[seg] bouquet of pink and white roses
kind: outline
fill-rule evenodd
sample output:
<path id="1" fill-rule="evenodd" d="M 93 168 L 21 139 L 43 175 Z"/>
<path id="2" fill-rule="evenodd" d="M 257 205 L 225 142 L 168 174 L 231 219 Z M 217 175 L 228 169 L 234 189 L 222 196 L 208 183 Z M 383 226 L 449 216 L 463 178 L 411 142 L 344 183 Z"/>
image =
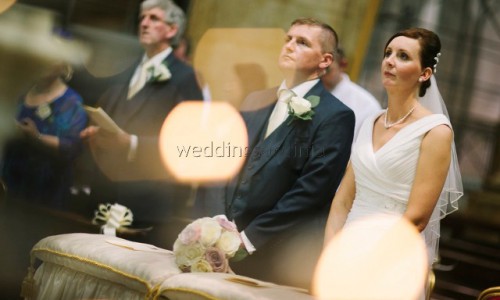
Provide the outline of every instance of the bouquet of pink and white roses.
<path id="1" fill-rule="evenodd" d="M 227 273 L 231 272 L 228 259 L 234 258 L 241 249 L 242 241 L 239 233 L 234 223 L 227 220 L 226 216 L 220 215 L 220 216 L 200 218 L 191 223 L 184 228 L 179 235 L 173 246 L 173 250 L 175 257 L 175 262 L 183 272 L 218 272 Z"/>

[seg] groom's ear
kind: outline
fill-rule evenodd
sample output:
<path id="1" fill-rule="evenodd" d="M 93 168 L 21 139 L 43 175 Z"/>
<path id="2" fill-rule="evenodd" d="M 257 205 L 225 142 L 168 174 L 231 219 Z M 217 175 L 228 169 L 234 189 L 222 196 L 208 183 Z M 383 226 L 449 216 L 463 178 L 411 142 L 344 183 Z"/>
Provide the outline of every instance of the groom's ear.
<path id="1" fill-rule="evenodd" d="M 325 70 L 332 64 L 333 60 L 333 55 L 330 53 L 323 53 L 322 55 L 322 59 L 319 65 L 319 67 L 323 70 Z"/>

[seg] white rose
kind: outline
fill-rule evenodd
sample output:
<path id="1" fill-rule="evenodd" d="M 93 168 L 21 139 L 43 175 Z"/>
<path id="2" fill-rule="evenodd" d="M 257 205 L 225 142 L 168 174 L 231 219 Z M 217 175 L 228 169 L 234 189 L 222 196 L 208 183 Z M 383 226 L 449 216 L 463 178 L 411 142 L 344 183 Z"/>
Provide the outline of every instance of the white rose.
<path id="1" fill-rule="evenodd" d="M 301 115 L 310 111 L 311 109 L 311 102 L 303 98 L 299 97 L 292 97 L 289 104 L 293 111 L 294 115 L 300 116 Z"/>
<path id="2" fill-rule="evenodd" d="M 169 70 L 164 64 L 160 64 L 160 65 L 157 70 L 157 74 L 154 74 L 158 76 L 158 81 L 164 81 L 170 79 L 172 75 L 171 74 Z"/>
<path id="3" fill-rule="evenodd" d="M 185 227 L 179 235 L 178 240 L 184 244 L 190 244 L 196 242 L 200 239 L 201 235 L 201 226 L 198 222 L 193 222 Z"/>
<path id="4" fill-rule="evenodd" d="M 198 243 L 193 244 L 188 246 L 176 242 L 174 245 L 174 250 L 175 260 L 176 264 L 180 267 L 190 266 L 194 264 L 198 259 L 204 255 L 205 251 L 205 247 Z"/>
<path id="5" fill-rule="evenodd" d="M 200 218 L 201 235 L 200 240 L 201 244 L 205 246 L 205 247 L 209 247 L 214 245 L 220 237 L 222 232 L 222 228 L 221 227 L 217 221 L 211 218 L 202 218 L 201 220 Z"/>
<path id="6" fill-rule="evenodd" d="M 216 247 L 220 249 L 229 257 L 233 257 L 237 250 L 238 250 L 241 243 L 241 239 L 240 238 L 239 233 L 235 232 L 226 231 L 221 234 L 220 239 L 216 242 Z"/>
<path id="7" fill-rule="evenodd" d="M 224 215 L 216 215 L 218 216 L 214 216 L 213 219 L 217 220 L 220 225 L 224 230 L 237 232 L 237 227 L 235 223 L 228 220 L 226 216 Z"/>
<path id="8" fill-rule="evenodd" d="M 176 252 L 180 251 L 181 248 L 186 246 L 186 244 L 182 243 L 180 239 L 178 238 L 177 238 L 174 243 L 173 247 L 173 251 Z"/>
<path id="9" fill-rule="evenodd" d="M 191 267 L 191 272 L 213 272 L 212 266 L 211 266 L 209 262 L 202 258 L 200 258 L 196 260 Z"/>

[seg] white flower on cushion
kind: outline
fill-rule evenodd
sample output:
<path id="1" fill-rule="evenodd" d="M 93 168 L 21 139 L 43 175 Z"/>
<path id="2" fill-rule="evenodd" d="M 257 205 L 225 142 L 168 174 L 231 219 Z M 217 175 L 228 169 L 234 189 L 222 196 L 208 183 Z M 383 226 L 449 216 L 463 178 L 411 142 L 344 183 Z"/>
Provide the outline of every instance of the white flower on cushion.
<path id="1" fill-rule="evenodd" d="M 227 217 L 220 215 L 212 218 L 208 217 L 201 218 L 194 221 L 181 231 L 173 246 L 173 250 L 175 258 L 175 262 L 182 272 L 230 272 L 228 259 L 236 257 L 241 249 L 241 238 L 235 224 L 227 219 Z"/>
<path id="2" fill-rule="evenodd" d="M 212 246 L 215 244 L 220 237 L 222 232 L 222 228 L 219 224 L 218 221 L 212 218 L 206 217 L 207 218 L 202 218 L 198 220 L 201 228 L 201 236 L 200 240 L 201 244 L 207 247 Z"/>
<path id="3" fill-rule="evenodd" d="M 296 97 L 292 97 L 289 101 L 289 107 L 294 115 L 299 116 L 303 115 L 311 110 L 311 102 L 303 98 L 295 96 Z"/>
<path id="4" fill-rule="evenodd" d="M 216 244 L 216 247 L 220 249 L 229 257 L 233 257 L 236 252 L 239 248 L 240 247 L 241 241 L 239 233 L 235 232 L 226 231 L 221 234 L 221 235 L 219 239 Z"/>
<path id="5" fill-rule="evenodd" d="M 213 272 L 212 266 L 211 266 L 209 262 L 202 258 L 200 258 L 194 262 L 191 266 L 191 272 Z"/>
<path id="6" fill-rule="evenodd" d="M 179 253 L 177 252 L 183 251 L 181 250 L 187 247 L 187 246 L 181 242 L 179 238 L 177 238 L 174 243 L 173 248 L 174 253 Z"/>
<path id="7" fill-rule="evenodd" d="M 189 245 L 184 245 L 181 243 L 174 243 L 174 251 L 176 264 L 179 266 L 183 266 L 187 267 L 192 265 L 205 254 L 205 247 L 198 243 L 196 243 Z"/>
<path id="8" fill-rule="evenodd" d="M 162 63 L 158 66 L 152 66 L 147 69 L 148 70 L 148 74 L 147 81 L 150 82 L 160 82 L 165 81 L 171 78 L 172 74 L 164 63 Z"/>

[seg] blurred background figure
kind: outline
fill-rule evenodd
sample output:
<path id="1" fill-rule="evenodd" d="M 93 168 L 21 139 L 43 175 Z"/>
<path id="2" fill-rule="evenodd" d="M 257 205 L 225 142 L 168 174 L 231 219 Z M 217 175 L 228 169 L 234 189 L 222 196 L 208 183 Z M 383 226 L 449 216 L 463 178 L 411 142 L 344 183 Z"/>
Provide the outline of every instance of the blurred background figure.
<path id="1" fill-rule="evenodd" d="M 190 40 L 187 36 L 183 35 L 179 40 L 176 45 L 173 46 L 174 50 L 172 51 L 176 58 L 192 66 L 192 48 Z M 195 73 L 197 82 L 201 89 L 203 96 L 204 101 L 210 101 L 212 98 L 209 86 L 202 74 L 202 73 L 195 69 Z"/>
<path id="2" fill-rule="evenodd" d="M 345 72 L 348 66 L 348 62 L 343 49 L 339 47 L 333 62 L 328 69 L 327 72 L 321 79 L 326 89 L 328 90 L 336 97 L 354 111 L 356 120 L 355 127 L 354 141 L 355 142 L 361 125 L 365 118 L 382 109 L 376 98 L 369 92 L 359 85 L 351 81 L 349 75 Z"/>
<path id="3" fill-rule="evenodd" d="M 192 60 L 191 54 L 191 43 L 188 37 L 186 36 L 182 36 L 179 40 L 176 45 L 173 46 L 173 54 L 180 60 L 187 63 L 191 64 Z"/>
<path id="4" fill-rule="evenodd" d="M 107 89 L 97 103 L 116 123 L 123 130 L 119 132 L 109 132 L 96 126 L 90 126 L 81 132 L 81 137 L 89 139 L 93 157 L 102 173 L 92 177 L 102 179 L 102 183 L 96 183 L 93 188 L 94 198 L 100 202 L 117 202 L 130 208 L 134 215 L 134 226 L 154 228 L 143 241 L 170 248 L 180 229 L 171 229 L 175 233 L 170 240 L 162 229 L 171 226 L 163 226 L 181 215 L 190 193 L 189 186 L 174 182 L 163 164 L 159 151 L 159 134 L 166 117 L 176 105 L 185 100 L 202 100 L 203 96 L 197 82 L 193 68 L 173 55 L 173 46 L 177 45 L 183 34 L 186 22 L 184 12 L 172 0 L 146 0 L 141 3 L 139 15 L 138 39 L 143 49 L 143 54 L 132 67 L 124 71 L 123 80 Z"/>
<path id="5" fill-rule="evenodd" d="M 82 106 L 82 97 L 65 83 L 72 77 L 72 68 L 68 63 L 58 62 L 31 87 L 21 98 L 18 104 L 15 119 L 19 129 L 4 145 L 1 174 L 8 190 L 9 199 L 23 200 L 58 209 L 65 208 L 73 178 L 73 164 L 81 149 L 81 140 L 78 133 L 87 126 L 87 116 Z"/>
<path id="6" fill-rule="evenodd" d="M 65 79 L 69 77 L 67 65 L 62 62 L 77 66 L 88 59 L 88 47 L 76 38 L 67 39 L 56 33 L 54 29 L 64 27 L 56 13 L 50 10 L 16 3 L 4 10 L 3 1 L 0 7 L 0 27 L 3 31 L 0 35 L 0 56 L 2 60 L 0 68 L 0 173 L 8 189 L 4 198 L 0 198 L 0 272 L 0 294 L 2 299 L 18 299 L 23 279 L 30 261 L 29 254 L 33 244 L 45 236 L 69 232 L 90 232 L 93 228 L 71 219 L 62 217 L 68 213 L 55 208 L 64 207 L 66 203 L 62 203 L 69 187 L 73 161 L 79 152 L 79 130 L 86 125 L 86 116 L 81 107 L 81 98 L 71 89 L 66 86 Z M 29 201 L 21 201 L 21 197 Z"/>

